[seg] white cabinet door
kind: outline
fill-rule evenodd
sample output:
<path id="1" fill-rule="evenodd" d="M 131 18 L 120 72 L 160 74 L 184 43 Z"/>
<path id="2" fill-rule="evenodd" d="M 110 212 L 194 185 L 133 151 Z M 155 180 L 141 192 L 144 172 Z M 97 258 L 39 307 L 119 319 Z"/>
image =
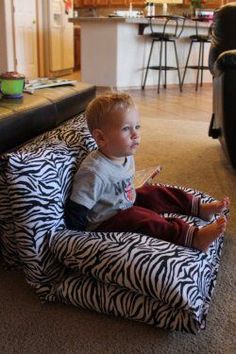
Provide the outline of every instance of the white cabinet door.
<path id="1" fill-rule="evenodd" d="M 63 41 L 62 39 L 63 45 L 63 64 L 64 68 L 73 68 L 74 66 L 74 27 L 73 23 L 68 22 L 68 18 L 74 16 L 71 14 L 66 14 L 64 18 L 65 19 L 63 31 L 62 35 Z"/>
<path id="2" fill-rule="evenodd" d="M 16 70 L 24 75 L 28 78 L 34 78 L 38 76 L 37 44 L 36 21 L 36 0 L 13 0 L 14 10 L 14 28 L 15 44 L 16 66 Z"/>
<path id="3" fill-rule="evenodd" d="M 50 71 L 55 71 L 62 70 L 63 66 L 62 61 L 62 43 L 61 36 L 63 25 L 63 5 L 61 0 L 54 0 L 48 2 L 49 8 L 49 44 L 50 50 L 49 48 L 50 67 Z"/>

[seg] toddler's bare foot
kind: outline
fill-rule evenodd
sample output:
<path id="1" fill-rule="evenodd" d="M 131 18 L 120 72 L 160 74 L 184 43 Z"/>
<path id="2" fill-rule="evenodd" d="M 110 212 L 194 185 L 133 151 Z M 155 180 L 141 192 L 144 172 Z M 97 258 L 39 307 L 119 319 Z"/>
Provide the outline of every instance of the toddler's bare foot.
<path id="1" fill-rule="evenodd" d="M 201 251 L 207 251 L 207 250 L 211 243 L 219 237 L 219 236 L 225 232 L 227 222 L 225 217 L 221 215 L 215 222 L 204 227 L 198 230 L 195 234 L 193 240 L 192 247 Z"/>
<path id="2" fill-rule="evenodd" d="M 218 201 L 210 202 L 211 203 L 200 204 L 200 208 L 199 215 L 201 219 L 206 221 L 210 221 L 214 214 L 219 214 L 223 212 L 223 210 L 229 206 L 230 201 L 228 197 L 224 197 L 222 200 Z"/>

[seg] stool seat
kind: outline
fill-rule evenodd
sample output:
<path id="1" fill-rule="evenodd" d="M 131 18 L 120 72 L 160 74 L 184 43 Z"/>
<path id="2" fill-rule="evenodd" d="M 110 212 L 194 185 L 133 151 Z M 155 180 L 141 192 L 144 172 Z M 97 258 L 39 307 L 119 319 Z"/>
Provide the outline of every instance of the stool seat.
<path id="1" fill-rule="evenodd" d="M 208 35 L 193 35 L 189 37 L 191 40 L 199 42 L 203 41 L 204 42 L 210 42 L 210 36 Z"/>
<path id="2" fill-rule="evenodd" d="M 175 40 L 176 37 L 175 36 L 173 33 L 165 33 L 153 32 L 155 33 L 150 33 L 150 37 L 157 40 L 158 41 L 162 40 L 169 41 Z"/>

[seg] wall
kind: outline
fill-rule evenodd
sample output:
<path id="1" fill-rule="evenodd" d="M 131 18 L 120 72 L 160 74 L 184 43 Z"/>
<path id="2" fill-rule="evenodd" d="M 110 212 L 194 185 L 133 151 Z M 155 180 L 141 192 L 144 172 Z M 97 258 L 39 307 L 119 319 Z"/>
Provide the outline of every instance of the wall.
<path id="1" fill-rule="evenodd" d="M 0 34 L 1 32 L 0 41 L 0 72 L 9 71 L 15 70 L 15 62 L 14 60 L 15 56 L 14 49 L 13 32 L 12 9 L 12 1 L 6 0 L 1 0 L 0 3 Z"/>

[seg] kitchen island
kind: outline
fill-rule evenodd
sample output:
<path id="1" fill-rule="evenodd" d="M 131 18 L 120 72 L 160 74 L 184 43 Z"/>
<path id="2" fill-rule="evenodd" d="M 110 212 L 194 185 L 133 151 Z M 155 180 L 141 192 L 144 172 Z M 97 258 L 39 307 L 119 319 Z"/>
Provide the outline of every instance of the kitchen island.
<path id="1" fill-rule="evenodd" d="M 151 44 L 151 39 L 145 35 L 149 31 L 148 27 L 144 31 L 144 35 L 139 34 L 139 27 L 149 23 L 147 18 L 100 17 L 78 17 L 69 20 L 76 26 L 80 26 L 81 32 L 81 80 L 99 86 L 108 86 L 120 89 L 129 88 L 141 88 L 146 67 Z M 181 72 L 182 73 L 184 68 L 190 43 L 189 36 L 195 34 L 195 22 L 187 19 L 182 35 L 177 41 L 177 48 Z M 146 86 L 157 86 L 157 70 L 149 70 Z M 185 79 L 185 83 L 196 83 L 196 70 L 188 69 Z M 177 71 L 169 71 L 167 74 L 167 84 L 178 84 Z M 209 22 L 198 22 L 199 34 L 207 34 L 209 27 Z M 175 64 L 173 48 L 171 44 L 168 47 L 168 59 L 170 65 Z M 196 44 L 193 49 L 192 60 L 189 64 L 197 65 L 198 57 L 198 48 Z M 157 65 L 159 56 L 158 45 L 156 44 L 154 49 L 153 60 L 153 64 Z M 204 76 L 204 82 L 211 82 L 212 78 L 209 72 L 205 69 Z M 162 28 L 161 20 L 157 19 L 156 26 Z M 207 64 L 208 50 L 205 50 L 205 61 Z"/>

